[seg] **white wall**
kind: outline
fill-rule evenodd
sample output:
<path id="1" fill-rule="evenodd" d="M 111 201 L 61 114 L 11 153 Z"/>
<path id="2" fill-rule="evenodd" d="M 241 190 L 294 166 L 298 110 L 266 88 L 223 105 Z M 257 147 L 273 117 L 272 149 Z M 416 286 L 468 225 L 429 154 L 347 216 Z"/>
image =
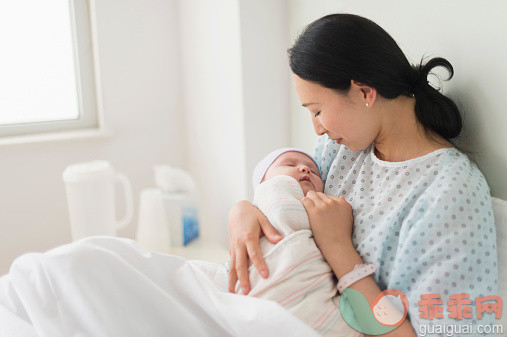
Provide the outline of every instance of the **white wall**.
<path id="1" fill-rule="evenodd" d="M 468 1 L 458 0 L 446 1 L 430 0 L 422 2 L 413 0 L 409 1 L 386 0 L 380 1 L 356 0 L 324 0 L 320 1 L 290 0 L 289 5 L 290 34 L 292 42 L 306 25 L 325 15 L 339 12 L 356 14 L 369 18 L 385 29 L 398 43 L 411 63 L 418 63 L 423 55 L 433 57 L 439 56 L 447 59 L 454 67 L 455 75 L 451 81 L 443 83 L 444 92 L 454 99 L 461 108 L 467 123 L 463 133 L 463 141 L 473 147 L 477 154 L 476 160 L 485 175 L 492 190 L 492 195 L 507 200 L 507 180 L 504 175 L 507 170 L 507 153 L 505 149 L 507 145 L 507 115 L 503 96 L 507 89 L 507 45 L 502 37 L 507 30 L 507 24 L 503 15 L 507 12 L 507 2 L 501 0 L 481 1 Z M 315 139 L 308 113 L 300 104 L 292 89 L 291 104 L 291 138 L 294 145 L 311 149 Z"/>
<path id="2" fill-rule="evenodd" d="M 270 152 L 277 148 L 290 146 L 290 123 L 289 114 L 290 78 L 291 74 L 286 51 L 290 44 L 288 37 L 288 6 L 286 1 L 280 0 L 275 1 L 269 0 L 240 0 L 243 90 L 245 138 L 246 173 L 248 180 L 247 184 L 249 197 L 253 195 L 253 189 L 251 183 L 251 178 L 255 164 Z"/>
<path id="3" fill-rule="evenodd" d="M 191 173 L 196 179 L 201 191 L 201 217 L 208 227 L 214 229 L 204 234 L 225 242 L 227 230 L 227 213 L 235 201 L 242 199 L 246 196 L 242 90 L 239 18 L 239 9 L 237 0 L 216 1 L 184 0 L 180 2 L 179 17 L 181 36 L 181 52 L 183 81 L 184 113 L 186 117 L 186 132 L 188 136 L 188 145 L 186 149 Z"/>
<path id="4" fill-rule="evenodd" d="M 181 54 L 183 74 L 184 107 L 187 125 L 189 166 L 201 189 L 202 217 L 207 227 L 205 235 L 225 244 L 227 237 L 227 214 L 234 203 L 242 199 L 249 199 L 252 193 L 251 176 L 255 163 L 275 148 L 289 145 L 288 92 L 289 73 L 284 49 L 288 44 L 287 6 L 285 1 L 217 0 L 213 1 L 183 0 L 180 4 Z"/>
<path id="5" fill-rule="evenodd" d="M 158 0 L 111 0 L 97 2 L 98 29 L 103 90 L 105 119 L 106 126 L 114 131 L 113 137 L 105 139 L 81 139 L 29 144 L 8 145 L 0 146 L 0 275 L 6 272 L 13 259 L 23 253 L 30 251 L 42 251 L 71 241 L 64 186 L 61 177 L 63 169 L 70 163 L 99 159 L 109 159 L 114 167 L 129 176 L 133 184 L 137 216 L 139 190 L 153 185 L 153 164 L 167 163 L 186 168 L 185 143 L 184 131 L 181 127 L 183 119 L 177 44 L 177 10 L 176 1 Z M 134 237 L 136 216 L 130 226 L 119 234 L 123 236 Z"/>

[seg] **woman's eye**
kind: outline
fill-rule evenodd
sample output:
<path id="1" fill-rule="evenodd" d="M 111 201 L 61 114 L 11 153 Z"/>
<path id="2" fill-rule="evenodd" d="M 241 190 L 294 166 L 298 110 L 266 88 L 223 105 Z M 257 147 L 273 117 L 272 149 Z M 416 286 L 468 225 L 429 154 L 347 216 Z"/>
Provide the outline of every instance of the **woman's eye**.
<path id="1" fill-rule="evenodd" d="M 321 111 L 317 112 L 314 116 L 314 117 L 318 117 L 320 115 Z"/>

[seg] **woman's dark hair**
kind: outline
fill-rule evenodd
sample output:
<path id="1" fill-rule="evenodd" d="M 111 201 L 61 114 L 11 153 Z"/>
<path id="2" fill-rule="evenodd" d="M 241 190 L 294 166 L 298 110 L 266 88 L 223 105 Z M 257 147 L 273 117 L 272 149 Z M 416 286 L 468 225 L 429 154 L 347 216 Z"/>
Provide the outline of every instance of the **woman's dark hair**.
<path id="1" fill-rule="evenodd" d="M 423 65 L 423 61 L 418 65 L 412 66 L 393 38 L 383 29 L 371 20 L 352 14 L 333 14 L 321 18 L 308 25 L 289 50 L 290 67 L 293 73 L 304 79 L 341 92 L 348 92 L 351 80 L 373 87 L 382 96 L 390 100 L 401 95 L 416 96 L 415 113 L 418 120 L 424 127 L 425 133 L 429 136 L 430 129 L 449 141 L 460 134 L 462 127 L 461 113 L 455 103 L 430 85 L 427 79 L 429 73 L 435 66 L 442 66 L 450 72 L 450 80 L 454 73 L 452 65 L 444 58 L 434 58 Z"/>

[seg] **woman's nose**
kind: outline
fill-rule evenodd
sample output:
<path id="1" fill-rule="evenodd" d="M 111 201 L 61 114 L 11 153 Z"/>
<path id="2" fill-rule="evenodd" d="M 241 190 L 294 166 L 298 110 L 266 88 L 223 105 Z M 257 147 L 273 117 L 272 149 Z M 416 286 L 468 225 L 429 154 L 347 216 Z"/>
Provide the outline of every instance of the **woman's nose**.
<path id="1" fill-rule="evenodd" d="M 312 121 L 314 128 L 315 133 L 320 136 L 321 135 L 325 134 L 327 131 L 327 129 L 323 127 L 321 123 L 319 122 L 318 118 L 312 118 Z"/>

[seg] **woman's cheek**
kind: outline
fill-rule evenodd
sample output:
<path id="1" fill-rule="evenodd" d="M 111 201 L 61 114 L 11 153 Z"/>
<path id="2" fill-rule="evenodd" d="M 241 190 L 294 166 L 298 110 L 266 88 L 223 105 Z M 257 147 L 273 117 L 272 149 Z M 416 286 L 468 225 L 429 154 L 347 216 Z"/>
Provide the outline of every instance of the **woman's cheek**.
<path id="1" fill-rule="evenodd" d="M 325 129 L 333 133 L 337 133 L 338 134 L 340 132 L 337 132 L 338 128 L 338 126 L 342 124 L 343 123 L 339 123 L 339 121 L 334 116 L 330 116 L 330 114 L 326 114 L 325 116 L 321 117 L 320 122 Z"/>

